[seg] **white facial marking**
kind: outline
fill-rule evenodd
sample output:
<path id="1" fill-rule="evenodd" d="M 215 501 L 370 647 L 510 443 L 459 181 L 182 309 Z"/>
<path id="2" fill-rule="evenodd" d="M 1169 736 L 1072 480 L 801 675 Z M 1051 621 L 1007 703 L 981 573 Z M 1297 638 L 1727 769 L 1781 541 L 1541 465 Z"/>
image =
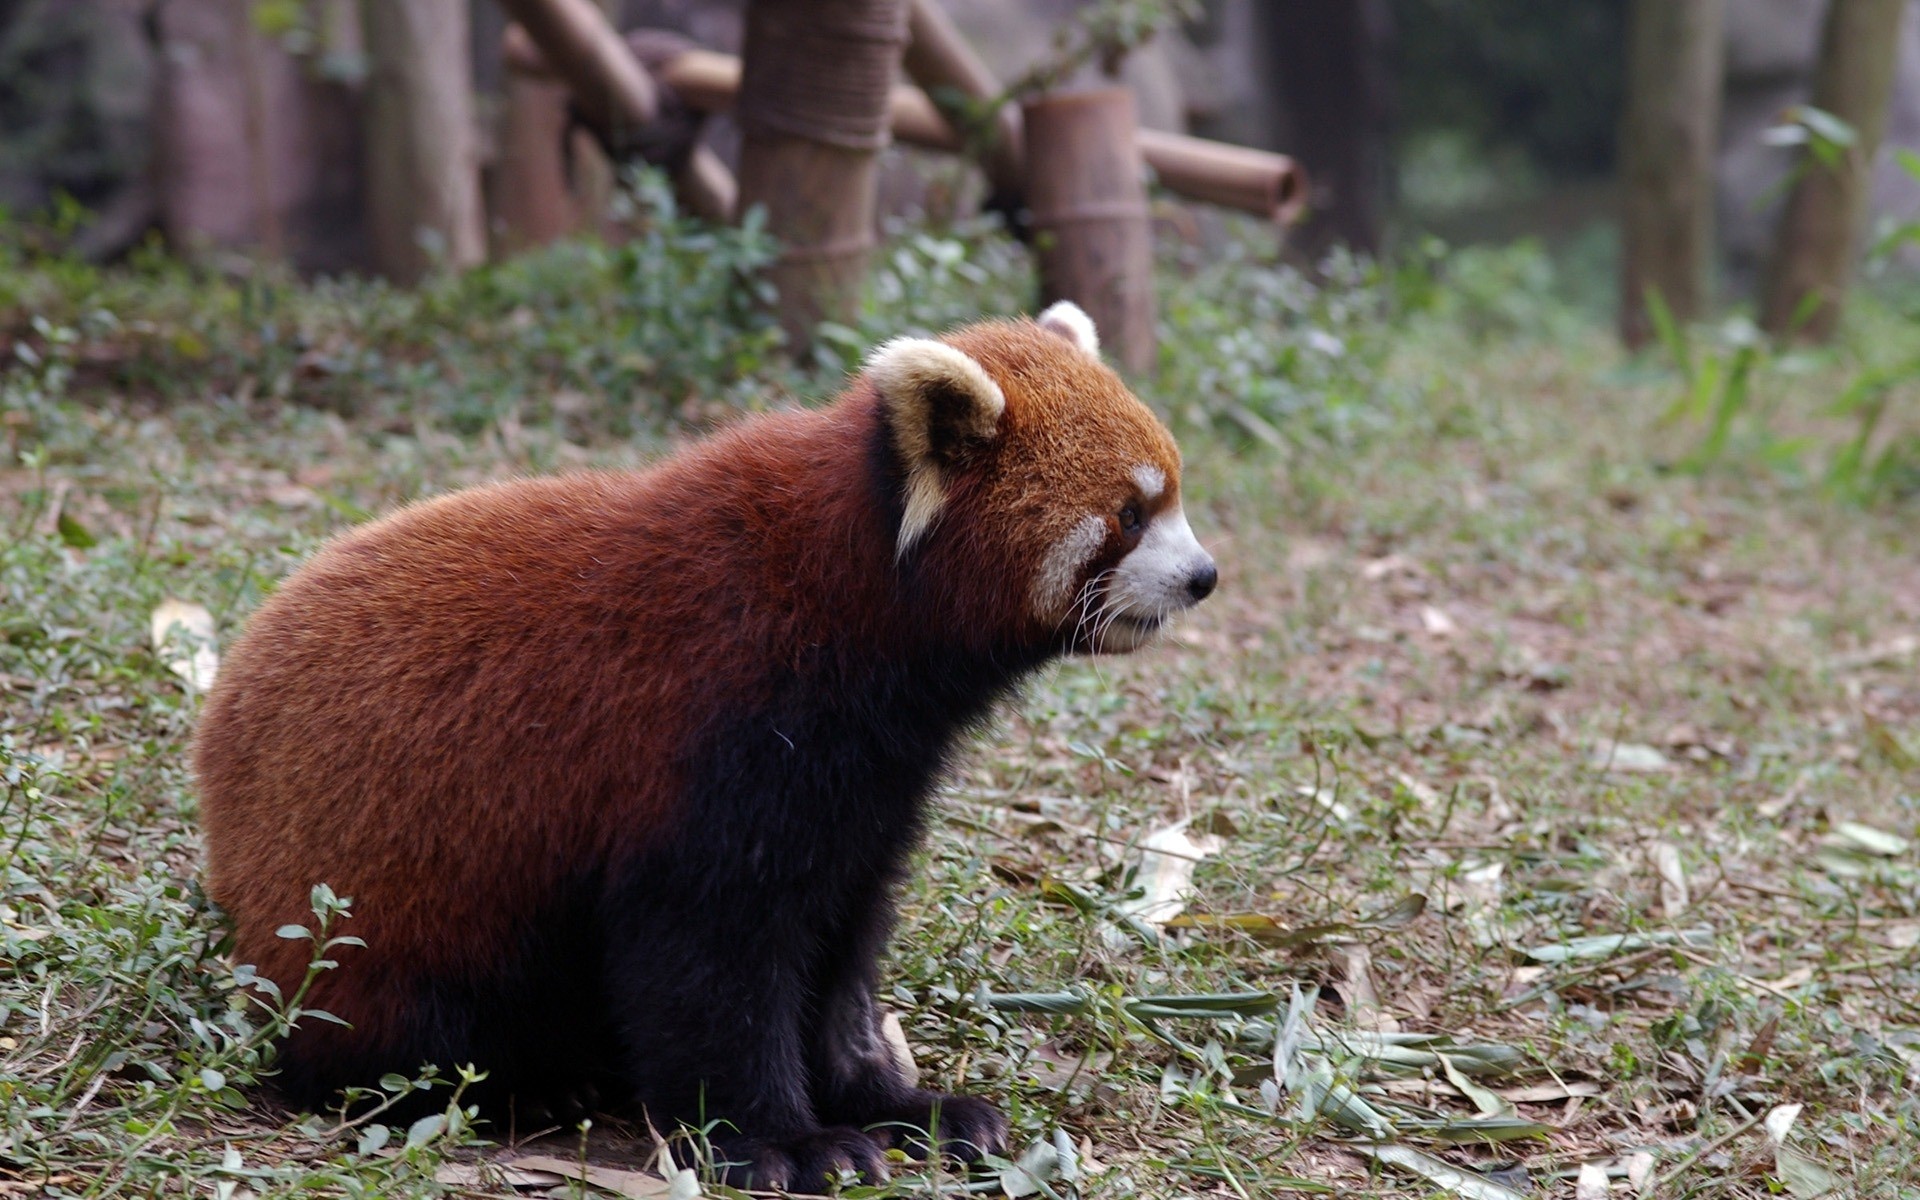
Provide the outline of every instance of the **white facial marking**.
<path id="1" fill-rule="evenodd" d="M 1212 567 L 1213 561 L 1194 536 L 1181 507 L 1176 506 L 1152 517 L 1138 545 L 1119 563 L 1106 587 L 1103 608 L 1115 617 L 1104 625 L 1098 649 L 1110 651 L 1130 650 L 1149 640 L 1169 616 L 1198 602 L 1190 586 L 1196 575 Z"/>
<path id="2" fill-rule="evenodd" d="M 905 501 L 896 546 L 896 558 L 903 558 L 912 547 L 932 526 L 945 504 L 946 494 L 937 470 L 930 466 L 922 466 L 910 472 L 905 485 Z"/>
<path id="3" fill-rule="evenodd" d="M 1158 467 L 1151 464 L 1142 464 L 1135 467 L 1132 472 L 1132 479 L 1140 490 L 1144 499 L 1151 501 L 1158 498 L 1165 491 L 1166 477 Z"/>
<path id="4" fill-rule="evenodd" d="M 1031 584 L 1030 600 L 1036 614 L 1043 618 L 1054 618 L 1064 615 L 1073 598 L 1075 585 L 1086 565 L 1100 549 L 1107 536 L 1107 523 L 1101 515 L 1089 514 L 1080 519 L 1047 553 Z"/>
<path id="5" fill-rule="evenodd" d="M 954 347 L 928 339 L 905 337 L 886 342 L 869 356 L 864 369 L 886 405 L 897 455 L 905 474 L 903 513 L 895 553 L 902 558 L 935 523 L 946 501 L 946 486 L 934 439 L 934 423 L 931 398 L 935 389 L 964 398 L 964 412 L 944 414 L 966 434 L 983 440 L 993 437 L 1005 408 L 1004 394 L 978 361 Z"/>
<path id="6" fill-rule="evenodd" d="M 1097 359 L 1099 355 L 1099 337 L 1093 321 L 1084 310 L 1071 301 L 1061 300 L 1041 312 L 1035 320 L 1040 326 L 1065 337 L 1080 347 L 1086 354 Z"/>

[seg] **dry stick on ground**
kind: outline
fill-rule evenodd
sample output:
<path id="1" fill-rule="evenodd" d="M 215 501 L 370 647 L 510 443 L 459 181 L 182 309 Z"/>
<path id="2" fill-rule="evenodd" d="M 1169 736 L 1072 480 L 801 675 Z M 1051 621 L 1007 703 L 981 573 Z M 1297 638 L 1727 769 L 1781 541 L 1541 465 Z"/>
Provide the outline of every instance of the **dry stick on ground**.
<path id="1" fill-rule="evenodd" d="M 1652 332 L 1647 293 L 1653 291 L 1680 322 L 1699 317 L 1706 303 L 1713 234 L 1714 170 L 1724 66 L 1724 0 L 1636 0 L 1633 7 L 1626 110 L 1621 139 L 1622 181 L 1622 263 L 1619 333 L 1631 348 L 1646 344 Z"/>
<path id="2" fill-rule="evenodd" d="M 1825 340 L 1833 334 L 1859 249 L 1877 154 L 1885 130 L 1905 0 L 1830 0 L 1810 104 L 1849 124 L 1855 137 L 1831 166 L 1821 162 L 1811 146 L 1801 152 L 1799 174 L 1785 206 L 1762 296 L 1762 325 L 1771 334 L 1797 333 L 1810 339 Z"/>

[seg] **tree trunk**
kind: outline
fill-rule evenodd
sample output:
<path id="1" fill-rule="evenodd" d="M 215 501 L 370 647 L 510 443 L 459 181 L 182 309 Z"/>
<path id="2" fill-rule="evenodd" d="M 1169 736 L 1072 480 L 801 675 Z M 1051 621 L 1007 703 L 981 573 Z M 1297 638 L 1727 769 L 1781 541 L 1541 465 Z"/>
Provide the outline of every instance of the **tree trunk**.
<path id="1" fill-rule="evenodd" d="M 372 249 L 376 270 L 401 282 L 415 282 L 433 268 L 462 269 L 484 261 L 485 245 L 471 79 L 468 0 L 363 0 L 362 12 L 370 61 L 365 124 L 368 151 L 367 196 Z"/>
<path id="2" fill-rule="evenodd" d="M 1123 88 L 1044 95 L 1024 105 L 1027 188 L 1038 252 L 1044 303 L 1070 299 L 1087 311 L 1108 350 L 1130 372 L 1145 372 L 1156 362 L 1156 342 L 1151 226 L 1132 94 Z"/>
<path id="3" fill-rule="evenodd" d="M 178 250 L 239 250 L 287 260 L 300 269 L 335 272 L 365 267 L 363 235 L 357 215 L 361 183 L 357 97 L 351 83 L 319 76 L 256 27 L 246 0 L 169 0 L 152 11 L 161 67 L 156 126 L 160 218 L 167 237 Z M 320 8 L 322 39 L 316 57 L 351 62 L 359 52 L 358 21 L 331 3 Z"/>
<path id="4" fill-rule="evenodd" d="M 534 77 L 509 65 L 506 73 L 499 153 L 492 181 L 492 209 L 496 247 L 504 255 L 547 244 L 574 232 L 579 226 L 578 208 L 568 180 L 566 142 L 569 132 L 567 87 L 551 78 Z"/>
<path id="5" fill-rule="evenodd" d="M 1377 254 L 1381 248 L 1388 176 L 1387 131 L 1392 88 L 1386 61 L 1392 38 L 1392 18 L 1384 0 L 1279 0 L 1254 5 L 1263 55 L 1277 76 L 1282 125 L 1291 135 L 1280 147 L 1303 165 L 1309 182 L 1308 217 L 1288 239 L 1291 253 L 1315 264 L 1332 245 L 1340 242 L 1361 253 Z"/>
<path id="6" fill-rule="evenodd" d="M 889 101 L 906 36 L 907 0 L 751 0 L 747 12 L 738 116 L 743 134 L 739 179 L 739 210 L 764 209 L 768 228 L 784 247 L 771 276 L 779 294 L 779 316 L 793 350 L 804 350 L 820 320 L 852 321 L 874 236 L 878 152 L 889 140 Z"/>
<path id="7" fill-rule="evenodd" d="M 1707 301 L 1713 240 L 1714 171 L 1724 70 L 1724 0 L 1635 0 L 1631 20 L 1626 112 L 1621 133 L 1622 217 L 1621 337 L 1631 347 L 1643 346 L 1652 332 L 1646 294 L 1653 290 L 1679 321 L 1691 320 L 1701 314 Z"/>
<path id="8" fill-rule="evenodd" d="M 1820 162 L 1809 149 L 1800 153 L 1799 175 L 1785 207 L 1763 293 L 1762 325 L 1775 335 L 1793 332 L 1810 339 L 1825 340 L 1834 332 L 1857 256 L 1877 155 L 1885 129 L 1894 76 L 1904 0 L 1829 0 L 1811 104 L 1851 125 L 1856 137 L 1832 166 Z"/>

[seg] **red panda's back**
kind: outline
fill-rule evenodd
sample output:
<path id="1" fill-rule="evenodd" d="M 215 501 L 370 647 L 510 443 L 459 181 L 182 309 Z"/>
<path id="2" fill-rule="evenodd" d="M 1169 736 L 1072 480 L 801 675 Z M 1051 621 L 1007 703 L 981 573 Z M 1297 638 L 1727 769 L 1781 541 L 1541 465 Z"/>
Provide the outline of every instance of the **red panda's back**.
<path id="1" fill-rule="evenodd" d="M 702 648 L 660 623 L 646 579 L 688 579 L 686 529 L 670 527 L 656 475 L 582 475 L 502 484 L 411 507 L 329 544 L 260 609 L 226 657 L 200 723 L 195 755 L 209 859 L 209 893 L 235 916 L 238 957 L 290 990 L 305 969 L 309 944 L 273 936 L 283 923 L 309 924 L 309 888 L 322 881 L 355 902 L 348 932 L 368 941 L 369 951 L 343 951 L 412 970 L 459 971 L 463 958 L 513 944 L 520 923 L 536 917 L 559 872 L 579 871 L 604 856 L 613 837 L 642 836 L 674 792 L 669 748 L 682 739 L 687 673 L 700 671 Z M 392 972 L 365 969 L 340 973 L 357 990 Z"/>

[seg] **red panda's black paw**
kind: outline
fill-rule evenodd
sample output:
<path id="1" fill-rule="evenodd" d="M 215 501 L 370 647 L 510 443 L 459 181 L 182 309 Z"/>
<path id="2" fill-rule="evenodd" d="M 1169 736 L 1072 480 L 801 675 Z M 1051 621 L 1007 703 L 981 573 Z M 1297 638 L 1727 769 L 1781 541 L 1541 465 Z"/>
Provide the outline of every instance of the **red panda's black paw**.
<path id="1" fill-rule="evenodd" d="M 995 1105 L 975 1097 L 916 1089 L 910 1106 L 892 1123 L 888 1133 L 912 1155 L 923 1160 L 936 1157 L 931 1139 L 936 1139 L 938 1156 L 973 1163 L 988 1154 L 1003 1155 L 1008 1147 L 1009 1128 L 1006 1118 Z"/>
<path id="2" fill-rule="evenodd" d="M 721 1180 L 730 1186 L 762 1190 L 824 1193 L 847 1172 L 857 1173 L 873 1184 L 889 1180 L 883 1140 L 857 1129 L 841 1126 L 783 1139 L 742 1138 L 714 1142 L 715 1163 L 725 1164 Z"/>

